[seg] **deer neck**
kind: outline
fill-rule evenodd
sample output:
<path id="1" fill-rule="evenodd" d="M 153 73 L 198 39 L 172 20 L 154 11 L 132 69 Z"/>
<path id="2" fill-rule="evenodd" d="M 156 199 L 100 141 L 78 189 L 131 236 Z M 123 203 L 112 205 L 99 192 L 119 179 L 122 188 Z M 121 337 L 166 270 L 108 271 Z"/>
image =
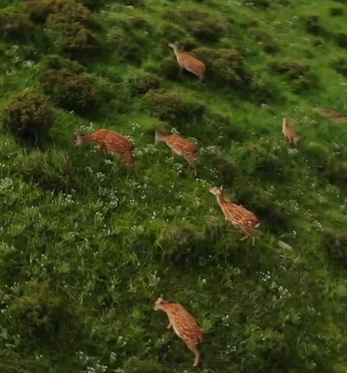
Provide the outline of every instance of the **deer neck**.
<path id="1" fill-rule="evenodd" d="M 175 47 L 174 45 L 173 50 L 177 58 L 179 57 L 181 53 L 178 47 L 176 45 Z"/>
<path id="2" fill-rule="evenodd" d="M 222 192 L 221 194 L 216 196 L 218 204 L 222 207 L 223 206 L 225 202 L 224 195 Z"/>
<path id="3" fill-rule="evenodd" d="M 95 141 L 94 136 L 93 138 L 93 134 L 89 134 L 91 135 L 85 135 L 82 139 L 82 144 L 90 143 L 91 142 Z"/>

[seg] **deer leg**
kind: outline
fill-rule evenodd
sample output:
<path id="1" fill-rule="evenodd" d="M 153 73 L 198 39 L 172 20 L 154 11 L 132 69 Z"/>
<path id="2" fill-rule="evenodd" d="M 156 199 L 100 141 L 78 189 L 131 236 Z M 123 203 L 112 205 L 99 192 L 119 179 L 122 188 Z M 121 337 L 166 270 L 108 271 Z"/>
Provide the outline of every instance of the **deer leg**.
<path id="1" fill-rule="evenodd" d="M 194 175 L 197 176 L 197 166 L 196 161 L 194 156 L 184 156 L 184 157 L 193 169 L 194 171 Z"/>
<path id="2" fill-rule="evenodd" d="M 199 365 L 201 355 L 197 348 L 195 343 L 191 342 L 186 342 L 187 347 L 194 353 L 195 357 L 194 363 L 193 366 L 195 367 Z"/>
<path id="3" fill-rule="evenodd" d="M 133 157 L 132 152 L 126 152 L 121 154 L 122 159 L 127 163 L 131 165 L 133 169 L 135 174 L 137 173 L 137 165 Z"/>
<path id="4" fill-rule="evenodd" d="M 182 75 L 183 71 L 183 67 L 181 66 L 179 66 L 179 75 Z"/>
<path id="5" fill-rule="evenodd" d="M 100 147 L 100 151 L 102 156 L 106 156 L 107 154 L 107 147 L 105 145 L 101 144 L 100 143 L 99 149 Z"/>
<path id="6" fill-rule="evenodd" d="M 298 149 L 298 147 L 299 137 L 297 136 L 293 138 L 293 143 L 296 149 Z"/>

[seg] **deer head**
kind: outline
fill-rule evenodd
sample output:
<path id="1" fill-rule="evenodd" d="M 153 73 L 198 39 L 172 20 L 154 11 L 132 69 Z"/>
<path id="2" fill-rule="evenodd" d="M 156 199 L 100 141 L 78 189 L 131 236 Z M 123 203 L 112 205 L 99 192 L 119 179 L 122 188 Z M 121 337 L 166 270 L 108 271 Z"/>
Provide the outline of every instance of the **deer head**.
<path id="1" fill-rule="evenodd" d="M 155 303 L 154 308 L 155 311 L 162 310 L 163 310 L 163 305 L 169 303 L 162 299 L 164 298 L 160 297 Z"/>
<path id="2" fill-rule="evenodd" d="M 85 134 L 80 134 L 74 133 L 74 145 L 77 147 L 83 144 L 83 140 L 85 136 Z"/>
<path id="3" fill-rule="evenodd" d="M 219 196 L 223 194 L 223 185 L 220 187 L 214 187 L 209 190 L 210 192 L 211 193 L 216 196 Z"/>

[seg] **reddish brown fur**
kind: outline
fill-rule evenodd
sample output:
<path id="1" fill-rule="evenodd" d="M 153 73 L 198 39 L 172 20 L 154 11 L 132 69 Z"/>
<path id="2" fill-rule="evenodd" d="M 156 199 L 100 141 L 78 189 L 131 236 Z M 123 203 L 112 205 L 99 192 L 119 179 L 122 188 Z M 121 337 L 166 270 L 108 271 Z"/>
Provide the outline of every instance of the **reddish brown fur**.
<path id="1" fill-rule="evenodd" d="M 222 188 L 214 188 L 209 191 L 216 195 L 217 200 L 226 219 L 230 221 L 236 227 L 240 228 L 248 235 L 252 236 L 252 241 L 254 246 L 254 237 L 256 234 L 256 229 L 259 225 L 259 221 L 255 215 L 255 214 L 241 206 L 225 200 L 224 197 L 224 193 Z M 246 235 L 242 240 L 247 237 Z"/>
<path id="2" fill-rule="evenodd" d="M 191 142 L 178 135 L 174 134 L 163 135 L 163 134 L 156 133 L 156 141 L 158 142 L 162 141 L 166 143 L 171 149 L 173 153 L 179 156 L 183 156 L 192 167 L 196 176 L 197 170 L 196 157 L 199 151 L 198 146 Z"/>
<path id="3" fill-rule="evenodd" d="M 129 139 L 123 135 L 113 131 L 104 129 L 101 129 L 89 135 L 82 136 L 80 142 L 83 143 L 94 142 L 98 143 L 102 151 L 108 151 L 119 154 L 125 162 L 129 163 L 134 165 L 133 153 L 135 146 L 133 142 Z"/>
<path id="4" fill-rule="evenodd" d="M 184 307 L 179 304 L 166 302 L 159 298 L 155 305 L 155 309 L 158 310 L 159 309 L 165 311 L 169 319 L 169 324 L 168 329 L 172 326 L 175 332 L 179 337 L 183 339 L 189 349 L 194 352 L 195 356 L 194 366 L 198 366 L 200 359 L 200 353 L 195 346 L 202 342 L 203 338 L 202 330 L 195 319 Z"/>
<path id="5" fill-rule="evenodd" d="M 204 63 L 196 58 L 185 52 L 181 51 L 177 43 L 169 44 L 169 46 L 174 50 L 177 60 L 178 63 L 180 67 L 180 73 L 184 69 L 190 72 L 199 77 L 199 82 L 201 82 L 204 78 L 206 70 L 206 67 Z"/>
<path id="6" fill-rule="evenodd" d="M 293 142 L 294 146 L 298 149 L 299 136 L 292 126 L 290 124 L 288 119 L 284 117 L 283 122 L 283 127 L 282 131 L 284 136 L 288 139 L 289 142 Z"/>

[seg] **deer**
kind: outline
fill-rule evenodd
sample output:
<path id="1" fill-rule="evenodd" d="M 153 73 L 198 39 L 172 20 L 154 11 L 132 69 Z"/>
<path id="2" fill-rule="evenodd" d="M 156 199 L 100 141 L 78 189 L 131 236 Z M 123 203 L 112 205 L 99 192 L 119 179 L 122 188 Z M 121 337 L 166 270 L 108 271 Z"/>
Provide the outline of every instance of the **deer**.
<path id="1" fill-rule="evenodd" d="M 283 135 L 287 138 L 288 141 L 293 143 L 296 149 L 298 149 L 298 143 L 300 138 L 296 131 L 295 130 L 290 124 L 288 118 L 283 118 L 283 127 L 282 131 Z"/>
<path id="2" fill-rule="evenodd" d="M 178 135 L 174 134 L 169 134 L 165 135 L 163 132 L 155 131 L 155 145 L 161 142 L 165 142 L 171 149 L 173 155 L 183 156 L 189 164 L 193 169 L 195 177 L 197 175 L 197 167 L 196 158 L 199 151 L 198 146 L 182 137 Z"/>
<path id="3" fill-rule="evenodd" d="M 219 205 L 224 215 L 226 220 L 230 221 L 234 226 L 241 229 L 247 235 L 240 239 L 241 242 L 249 237 L 253 238 L 252 239 L 252 247 L 255 243 L 255 237 L 260 223 L 256 215 L 242 206 L 225 200 L 224 195 L 224 191 L 223 186 L 219 187 L 214 187 L 209 190 L 212 194 L 216 196 Z"/>
<path id="4" fill-rule="evenodd" d="M 135 148 L 134 143 L 130 139 L 123 135 L 113 131 L 104 129 L 101 129 L 89 135 L 83 134 L 74 133 L 74 143 L 76 147 L 78 147 L 84 144 L 94 142 L 99 144 L 100 150 L 102 154 L 106 154 L 109 152 L 119 154 L 124 161 L 132 166 L 135 172 L 137 166 L 133 157 L 133 152 Z"/>
<path id="5" fill-rule="evenodd" d="M 205 76 L 206 68 L 205 64 L 201 61 L 187 53 L 183 52 L 179 47 L 177 42 L 173 43 L 169 43 L 168 46 L 173 49 L 173 50 L 175 54 L 180 68 L 179 73 L 180 75 L 184 69 L 196 75 L 199 78 L 198 83 L 201 83 Z"/>
<path id="6" fill-rule="evenodd" d="M 195 319 L 184 307 L 179 304 L 166 301 L 159 297 L 155 303 L 154 308 L 155 311 L 161 310 L 165 312 L 169 319 L 169 323 L 167 329 L 173 328 L 177 336 L 181 338 L 186 344 L 189 349 L 194 353 L 195 357 L 193 366 L 195 367 L 199 365 L 201 357 L 201 354 L 197 348 L 197 345 L 202 342 L 203 338 L 202 330 Z"/>

